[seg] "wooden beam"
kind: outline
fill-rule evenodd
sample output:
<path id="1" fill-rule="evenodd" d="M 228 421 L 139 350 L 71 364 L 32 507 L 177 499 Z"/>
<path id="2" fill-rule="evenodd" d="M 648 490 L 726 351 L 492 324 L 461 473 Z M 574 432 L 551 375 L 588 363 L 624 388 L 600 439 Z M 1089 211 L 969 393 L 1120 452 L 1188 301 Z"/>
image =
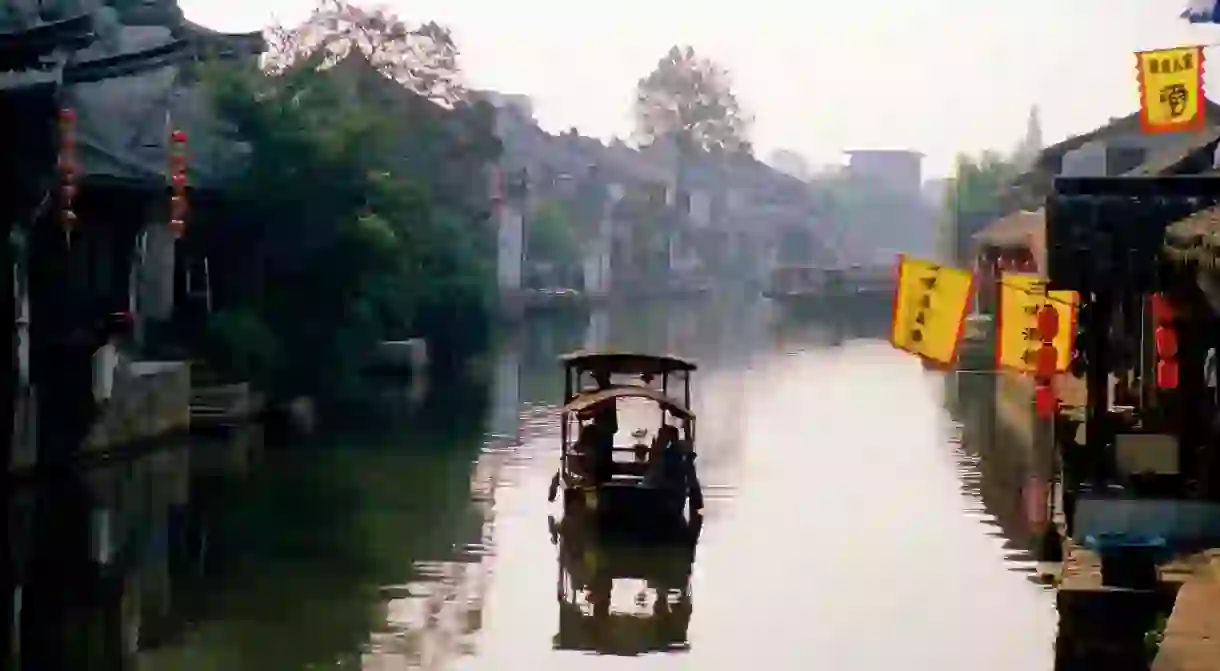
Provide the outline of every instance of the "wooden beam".
<path id="1" fill-rule="evenodd" d="M 97 39 L 92 16 L 87 13 L 76 17 L 42 24 L 33 28 L 17 31 L 0 31 L 0 70 L 13 69 L 21 69 L 35 65 L 38 58 L 49 54 L 56 49 L 75 50 L 87 47 Z"/>
<path id="2" fill-rule="evenodd" d="M 1213 175 L 1182 175 L 1176 176 L 1146 177 L 1056 177 L 1053 183 L 1053 194 L 1060 196 L 1162 197 L 1181 198 L 1220 198 L 1220 177 Z"/>

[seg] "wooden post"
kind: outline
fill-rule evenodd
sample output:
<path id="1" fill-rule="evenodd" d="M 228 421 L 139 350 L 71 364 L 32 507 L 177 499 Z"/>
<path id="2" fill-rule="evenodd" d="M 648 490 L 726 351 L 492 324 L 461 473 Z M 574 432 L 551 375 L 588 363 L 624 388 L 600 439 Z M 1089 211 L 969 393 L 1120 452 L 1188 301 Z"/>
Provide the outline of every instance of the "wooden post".
<path id="1" fill-rule="evenodd" d="M 1086 375 L 1087 401 L 1086 426 L 1086 448 L 1091 459 L 1092 481 L 1096 489 L 1104 488 L 1113 471 L 1113 456 L 1110 444 L 1109 418 L 1110 398 L 1110 368 L 1109 343 L 1112 308 L 1112 298 L 1107 290 L 1092 291 L 1092 304 L 1089 314 L 1090 323 L 1086 325 L 1090 341 L 1084 345 L 1088 348 L 1088 367 Z M 1088 300 L 1087 293 L 1082 291 L 1082 300 Z"/>

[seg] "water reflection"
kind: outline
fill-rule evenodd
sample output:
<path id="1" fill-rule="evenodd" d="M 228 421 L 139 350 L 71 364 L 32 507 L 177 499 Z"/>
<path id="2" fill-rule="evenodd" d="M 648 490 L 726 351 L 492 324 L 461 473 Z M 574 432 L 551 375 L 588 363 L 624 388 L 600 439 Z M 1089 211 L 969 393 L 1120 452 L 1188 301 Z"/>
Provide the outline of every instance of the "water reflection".
<path id="1" fill-rule="evenodd" d="M 945 375 L 946 404 L 954 421 L 953 441 L 958 464 L 962 492 L 968 503 L 968 513 L 989 528 L 989 534 L 1000 543 L 1010 570 L 1023 574 L 1032 582 L 1042 585 L 1035 552 L 1046 515 L 1031 499 L 1031 492 L 1046 492 L 1038 486 L 1046 481 L 1045 473 L 1049 467 L 1036 459 L 1031 447 L 996 419 L 996 379 L 990 374 L 968 372 Z"/>
<path id="2" fill-rule="evenodd" d="M 1022 531 L 1008 510 L 1017 510 L 1004 469 L 980 459 L 940 407 L 939 380 L 883 343 L 889 322 L 868 312 L 792 315 L 765 301 L 728 298 L 621 306 L 532 320 L 506 338 L 472 377 L 433 380 L 427 389 L 387 385 L 334 410 L 318 435 L 261 451 L 257 434 L 236 440 L 220 436 L 92 476 L 29 488 L 9 501 L 25 530 L 10 538 L 20 561 L 21 642 L 42 668 L 139 668 L 143 670 L 448 669 L 712 668 L 757 665 L 770 669 L 807 668 L 810 653 L 845 671 L 885 668 L 988 668 L 1000 671 L 1048 668 L 1054 608 L 1044 592 L 1010 572 L 1026 560 L 1004 545 Z M 695 543 L 659 549 L 603 544 L 579 528 L 542 528 L 555 509 L 545 498 L 558 457 L 556 406 L 563 391 L 556 356 L 582 346 L 674 352 L 698 359 L 694 406 L 700 417 L 699 463 L 707 514 Z M 69 622 L 89 644 L 53 647 Z M 54 658 L 70 649 L 91 651 L 79 659 Z"/>
<path id="3" fill-rule="evenodd" d="M 636 545 L 622 539 L 615 541 L 600 540 L 582 520 L 566 517 L 558 522 L 550 517 L 551 543 L 558 546 L 558 580 L 559 626 L 553 640 L 554 649 L 631 656 L 652 652 L 684 651 L 689 649 L 688 630 L 693 610 L 690 580 L 702 522 L 701 516 L 695 515 L 687 533 L 667 544 Z"/>
<path id="4" fill-rule="evenodd" d="M 4 589 L 12 606 L 5 669 L 133 669 L 140 649 L 154 648 L 187 634 L 193 592 L 204 567 L 207 535 L 200 507 L 209 497 L 208 479 L 243 473 L 259 446 L 258 430 L 235 429 L 228 436 L 169 442 L 146 453 L 80 468 L 41 473 L 7 493 L 6 505 L 10 521 L 7 547 L 12 569 Z"/>

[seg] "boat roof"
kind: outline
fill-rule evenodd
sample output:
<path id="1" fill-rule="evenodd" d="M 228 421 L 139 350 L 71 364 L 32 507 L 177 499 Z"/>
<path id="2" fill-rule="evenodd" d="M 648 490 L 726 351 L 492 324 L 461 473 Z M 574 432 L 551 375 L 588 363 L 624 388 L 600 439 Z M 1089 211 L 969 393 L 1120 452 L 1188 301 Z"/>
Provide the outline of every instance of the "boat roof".
<path id="1" fill-rule="evenodd" d="M 634 374 L 640 375 L 647 374 L 659 375 L 679 371 L 689 372 L 698 369 L 694 361 L 673 355 L 657 355 L 634 352 L 599 352 L 580 350 L 559 357 L 564 365 L 590 370 L 603 370 L 611 373 Z"/>
<path id="2" fill-rule="evenodd" d="M 563 406 L 563 411 L 579 413 L 586 411 L 614 399 L 623 398 L 641 398 L 653 401 L 670 413 L 681 419 L 687 420 L 694 419 L 694 413 L 677 400 L 657 390 L 645 387 L 624 385 L 612 387 L 579 395 Z"/>

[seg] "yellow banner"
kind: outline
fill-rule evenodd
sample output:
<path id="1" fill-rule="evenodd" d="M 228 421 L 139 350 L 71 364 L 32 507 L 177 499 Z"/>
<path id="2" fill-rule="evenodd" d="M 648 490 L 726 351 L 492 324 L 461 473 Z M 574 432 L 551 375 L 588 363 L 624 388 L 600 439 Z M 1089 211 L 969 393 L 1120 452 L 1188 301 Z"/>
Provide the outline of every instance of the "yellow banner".
<path id="1" fill-rule="evenodd" d="M 1059 315 L 1059 330 L 1053 341 L 1059 355 L 1057 368 L 1059 372 L 1066 371 L 1069 364 L 1076 330 L 1076 307 L 1078 298 L 1076 292 L 1059 290 L 1047 292 L 1045 279 L 1033 274 L 1002 272 L 997 315 L 997 366 L 1028 374 L 1035 372 L 1033 355 L 1043 344 L 1037 333 L 1037 312 L 1046 304 L 1054 305 Z"/>
<path id="2" fill-rule="evenodd" d="M 895 297 L 890 340 L 894 346 L 915 354 L 933 363 L 947 366 L 954 362 L 973 290 L 973 275 L 967 271 L 902 256 L 898 259 L 898 284 Z"/>
<path id="3" fill-rule="evenodd" d="M 1136 53 L 1141 105 L 1141 126 L 1145 133 L 1177 132 L 1203 129 L 1205 122 L 1204 107 L 1203 65 L 1204 55 L 1203 48 L 1199 46 L 1185 47 Z"/>

